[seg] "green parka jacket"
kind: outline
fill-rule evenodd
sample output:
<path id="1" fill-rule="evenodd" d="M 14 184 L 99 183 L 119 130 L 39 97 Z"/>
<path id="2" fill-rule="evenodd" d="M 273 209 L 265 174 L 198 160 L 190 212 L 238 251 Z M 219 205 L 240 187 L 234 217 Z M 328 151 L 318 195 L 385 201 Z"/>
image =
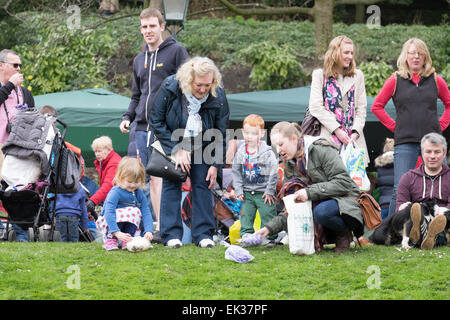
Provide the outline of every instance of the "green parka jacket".
<path id="1" fill-rule="evenodd" d="M 319 139 L 312 142 L 312 137 L 305 136 L 305 142 L 307 171 L 313 183 L 306 188 L 309 199 L 314 202 L 320 202 L 326 200 L 333 199 L 337 200 L 340 213 L 346 224 L 353 232 L 355 236 L 359 237 L 364 233 L 364 224 L 361 210 L 359 204 L 356 200 L 359 196 L 359 189 L 347 172 L 338 152 L 334 146 L 325 139 Z M 282 212 L 265 225 L 269 230 L 271 234 L 277 233 L 283 230 L 287 230 L 287 216 Z M 295 177 L 299 177 L 295 170 L 295 163 L 286 161 L 284 163 L 284 182 Z"/>

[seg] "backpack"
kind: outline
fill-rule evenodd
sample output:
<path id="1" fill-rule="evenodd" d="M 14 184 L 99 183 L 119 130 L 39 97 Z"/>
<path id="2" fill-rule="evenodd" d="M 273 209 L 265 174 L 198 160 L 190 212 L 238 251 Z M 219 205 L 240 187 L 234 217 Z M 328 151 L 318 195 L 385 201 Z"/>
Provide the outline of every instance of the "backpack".
<path id="1" fill-rule="evenodd" d="M 357 200 L 361 208 L 362 213 L 365 225 L 370 230 L 377 228 L 382 222 L 381 212 L 381 208 L 377 201 L 369 194 L 365 192 L 360 192 L 360 196 Z"/>
<path id="2" fill-rule="evenodd" d="M 74 193 L 78 192 L 80 178 L 81 168 L 81 164 L 78 158 L 74 152 L 68 149 L 65 143 L 61 144 L 55 144 L 58 146 L 54 149 L 61 149 L 53 151 L 57 151 L 51 156 L 55 155 L 52 168 L 53 168 L 53 175 L 52 184 L 50 188 L 50 192 L 57 193 Z"/>

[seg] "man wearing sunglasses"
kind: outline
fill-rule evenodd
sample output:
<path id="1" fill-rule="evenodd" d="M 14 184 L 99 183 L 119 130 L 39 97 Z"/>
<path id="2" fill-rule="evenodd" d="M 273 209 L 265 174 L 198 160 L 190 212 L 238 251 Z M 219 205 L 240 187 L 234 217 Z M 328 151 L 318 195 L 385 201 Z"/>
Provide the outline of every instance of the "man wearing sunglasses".
<path id="1" fill-rule="evenodd" d="M 0 50 L 0 131 L 0 145 L 4 144 L 10 132 L 12 122 L 17 111 L 17 106 L 26 104 L 30 107 L 34 107 L 35 103 L 32 94 L 26 88 L 21 86 L 24 80 L 23 74 L 20 73 L 22 66 L 19 55 L 14 51 L 8 49 Z"/>

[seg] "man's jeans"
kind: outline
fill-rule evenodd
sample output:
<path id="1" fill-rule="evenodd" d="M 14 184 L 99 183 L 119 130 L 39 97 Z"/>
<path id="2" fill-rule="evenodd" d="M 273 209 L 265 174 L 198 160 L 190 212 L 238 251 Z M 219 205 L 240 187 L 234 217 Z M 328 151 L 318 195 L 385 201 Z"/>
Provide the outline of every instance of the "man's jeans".
<path id="1" fill-rule="evenodd" d="M 135 131 L 135 143 L 138 150 L 141 161 L 145 168 L 151 154 L 151 149 L 150 145 L 154 142 L 154 134 L 151 134 L 150 142 L 148 139 L 148 131 Z M 150 193 L 150 188 L 148 187 L 143 190 L 148 200 L 149 206 L 150 211 L 152 215 L 154 222 L 156 219 L 156 215 L 153 209 Z M 146 173 L 146 182 L 149 183 L 149 177 Z"/>

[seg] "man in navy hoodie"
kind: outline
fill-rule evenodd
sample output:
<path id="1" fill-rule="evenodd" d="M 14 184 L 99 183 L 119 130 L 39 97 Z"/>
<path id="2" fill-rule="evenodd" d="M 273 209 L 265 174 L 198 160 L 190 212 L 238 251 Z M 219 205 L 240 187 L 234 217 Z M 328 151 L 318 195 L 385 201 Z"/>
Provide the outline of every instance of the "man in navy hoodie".
<path id="1" fill-rule="evenodd" d="M 135 139 L 136 148 L 144 166 L 146 165 L 150 156 L 151 150 L 150 146 L 153 140 L 149 123 L 150 111 L 154 97 L 164 79 L 169 76 L 176 73 L 179 66 L 184 62 L 190 58 L 185 48 L 179 44 L 171 37 L 163 41 L 162 34 L 165 28 L 162 15 L 159 10 L 152 8 L 147 8 L 142 11 L 140 15 L 140 30 L 146 44 L 144 50 L 135 57 L 133 67 L 133 76 L 131 101 L 127 111 L 122 117 L 122 121 L 120 125 L 120 130 L 124 133 L 130 133 L 130 124 L 134 121 L 136 126 Z M 151 202 L 159 225 L 159 213 L 162 183 L 162 178 L 152 177 L 150 186 Z M 159 226 L 155 229 L 159 230 Z"/>

